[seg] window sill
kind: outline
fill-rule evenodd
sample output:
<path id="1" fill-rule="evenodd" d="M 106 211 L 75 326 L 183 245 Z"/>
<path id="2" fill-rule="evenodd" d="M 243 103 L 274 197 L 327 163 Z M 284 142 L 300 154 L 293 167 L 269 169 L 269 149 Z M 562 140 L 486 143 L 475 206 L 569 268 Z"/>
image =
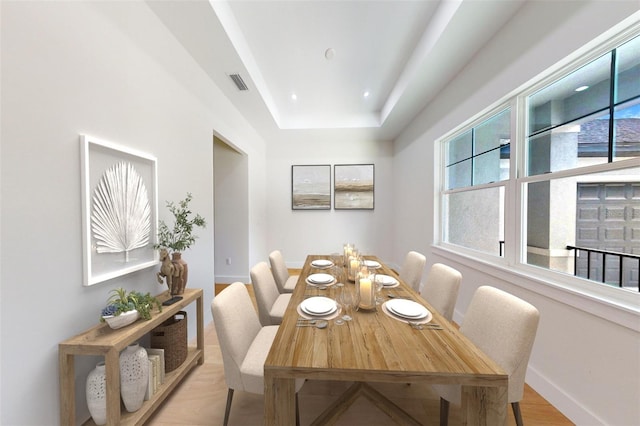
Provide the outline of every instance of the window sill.
<path id="1" fill-rule="evenodd" d="M 544 296 L 638 332 L 640 332 L 640 294 L 600 284 L 594 282 L 523 264 L 509 265 L 506 260 L 499 258 L 480 257 L 472 253 L 463 252 L 458 248 L 434 245 L 432 246 L 434 254 L 448 258 L 465 265 L 478 271 Z"/>

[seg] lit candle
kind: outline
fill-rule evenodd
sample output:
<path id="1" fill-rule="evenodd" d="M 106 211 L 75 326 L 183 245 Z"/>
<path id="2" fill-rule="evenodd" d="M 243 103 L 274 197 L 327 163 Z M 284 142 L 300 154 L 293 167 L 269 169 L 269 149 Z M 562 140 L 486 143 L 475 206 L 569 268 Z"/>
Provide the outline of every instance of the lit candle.
<path id="1" fill-rule="evenodd" d="M 345 260 L 346 259 L 348 259 L 352 254 L 352 247 L 350 246 L 345 246 L 344 251 Z"/>
<path id="2" fill-rule="evenodd" d="M 348 272 L 348 276 L 349 280 L 354 281 L 355 281 L 359 268 L 360 263 L 357 257 L 352 257 L 349 259 Z"/>
<path id="3" fill-rule="evenodd" d="M 372 294 L 372 281 L 368 278 L 360 278 L 359 283 L 360 295 L 361 305 L 365 308 L 371 308 L 373 305 Z"/>

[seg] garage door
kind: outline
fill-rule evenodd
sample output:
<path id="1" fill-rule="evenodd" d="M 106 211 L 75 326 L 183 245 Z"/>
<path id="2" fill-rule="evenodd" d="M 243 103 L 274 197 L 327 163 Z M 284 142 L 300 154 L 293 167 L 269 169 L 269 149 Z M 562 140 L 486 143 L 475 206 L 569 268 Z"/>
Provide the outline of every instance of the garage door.
<path id="1" fill-rule="evenodd" d="M 578 183 L 577 194 L 576 246 L 591 248 L 620 253 L 640 254 L 640 183 L 614 183 Z M 638 290 L 638 278 L 639 268 L 637 260 L 624 259 L 622 267 L 622 286 Z M 606 255 L 605 282 L 619 287 L 620 264 L 618 256 Z M 592 280 L 602 281 L 603 267 L 602 254 L 592 254 L 590 267 Z M 576 275 L 587 278 L 587 257 L 585 252 L 581 252 L 576 265 Z"/>

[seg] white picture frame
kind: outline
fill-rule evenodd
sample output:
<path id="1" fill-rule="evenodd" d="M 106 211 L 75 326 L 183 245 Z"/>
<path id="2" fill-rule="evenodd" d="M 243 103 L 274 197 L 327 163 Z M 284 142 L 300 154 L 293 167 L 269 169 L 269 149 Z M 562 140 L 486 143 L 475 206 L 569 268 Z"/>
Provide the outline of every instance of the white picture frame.
<path id="1" fill-rule="evenodd" d="M 83 286 L 89 286 L 159 264 L 158 253 L 153 247 L 157 240 L 158 197 L 157 192 L 157 160 L 154 156 L 86 135 L 80 135 L 81 153 L 83 266 Z M 128 226 L 124 224 L 135 220 L 135 226 Z M 122 246 L 129 244 L 126 249 Z"/>

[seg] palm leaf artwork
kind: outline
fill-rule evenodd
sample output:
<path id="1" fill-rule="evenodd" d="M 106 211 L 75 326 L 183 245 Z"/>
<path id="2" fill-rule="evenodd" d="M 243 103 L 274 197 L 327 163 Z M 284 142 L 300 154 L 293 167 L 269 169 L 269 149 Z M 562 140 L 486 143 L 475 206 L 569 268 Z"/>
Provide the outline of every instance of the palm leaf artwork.
<path id="1" fill-rule="evenodd" d="M 151 209 L 148 197 L 148 193 L 142 178 L 131 163 L 120 162 L 107 170 L 101 178 L 93 193 L 93 208 L 91 218 L 92 231 L 96 240 L 97 253 L 125 253 L 125 262 L 129 262 L 129 251 L 146 246 L 149 242 L 151 230 Z"/>

